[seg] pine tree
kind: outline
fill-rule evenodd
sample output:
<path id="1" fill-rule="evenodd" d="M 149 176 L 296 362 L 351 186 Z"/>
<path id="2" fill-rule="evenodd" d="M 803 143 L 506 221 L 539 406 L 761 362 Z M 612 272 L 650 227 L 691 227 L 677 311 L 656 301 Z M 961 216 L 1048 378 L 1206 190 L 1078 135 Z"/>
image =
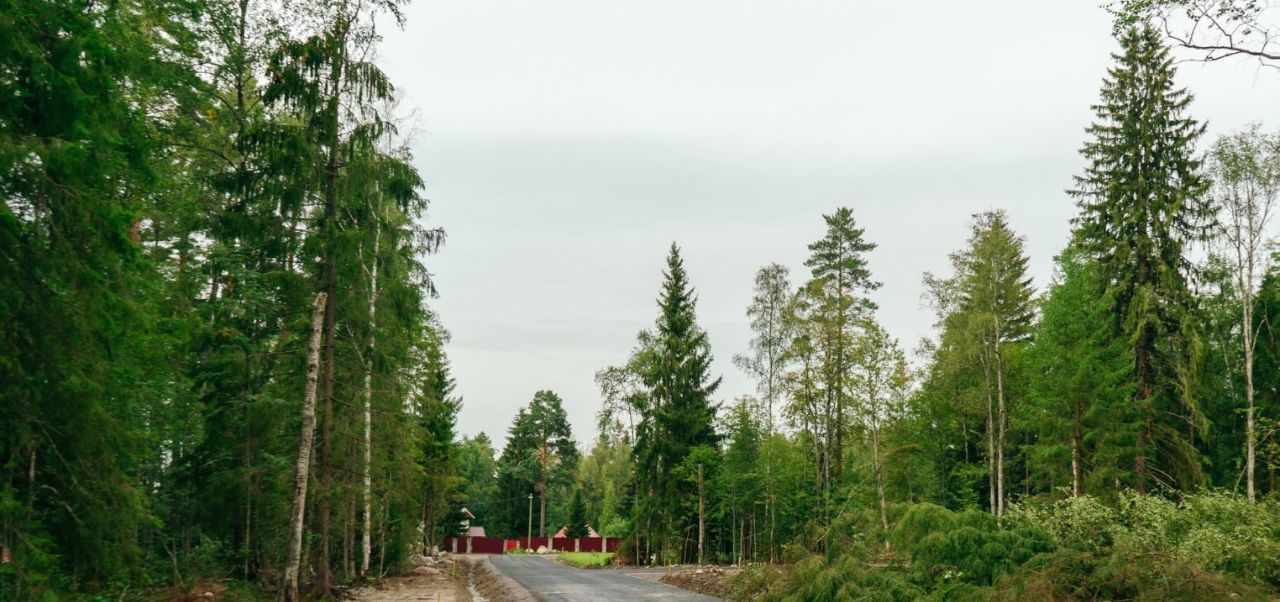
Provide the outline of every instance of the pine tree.
<path id="1" fill-rule="evenodd" d="M 527 407 L 520 407 L 509 426 L 506 442 L 497 462 L 497 499 L 502 500 L 497 507 L 491 510 L 488 526 L 493 533 L 509 537 L 531 535 L 531 525 L 527 525 L 527 504 L 531 504 L 536 485 L 532 450 L 536 444 L 527 415 Z"/>
<path id="2" fill-rule="evenodd" d="M 1103 84 L 1100 102 L 1094 107 L 1097 119 L 1088 130 L 1091 137 L 1080 152 L 1090 162 L 1071 193 L 1078 199 L 1081 213 L 1075 220 L 1077 245 L 1095 261 L 1105 278 L 1102 292 L 1112 303 L 1113 335 L 1131 342 L 1133 353 L 1134 402 L 1141 425 L 1136 444 L 1133 487 L 1145 493 L 1152 481 L 1166 486 L 1199 480 L 1198 459 L 1187 437 L 1186 423 L 1201 431 L 1205 428 L 1196 401 L 1191 394 L 1198 340 L 1189 283 L 1194 268 L 1186 254 L 1188 245 L 1205 237 L 1213 209 L 1204 197 L 1207 187 L 1194 146 L 1204 127 L 1185 115 L 1193 97 L 1185 90 L 1175 88 L 1173 62 L 1156 29 L 1148 27 L 1126 31 L 1120 38 L 1122 49 Z"/>
<path id="3" fill-rule="evenodd" d="M 535 446 L 531 451 L 534 457 L 533 465 L 537 492 L 539 496 L 539 536 L 547 536 L 548 497 L 554 486 L 558 491 L 568 487 L 578 466 L 579 455 L 561 398 L 552 391 L 544 390 L 536 392 L 529 405 L 527 417 Z"/>
<path id="4" fill-rule="evenodd" d="M 527 531 L 525 497 L 532 492 L 538 499 L 533 534 L 540 537 L 547 536 L 547 522 L 563 515 L 558 513 L 557 508 L 562 510 L 579 464 L 579 453 L 560 397 L 551 390 L 537 391 L 527 407 L 521 408 L 513 420 L 506 445 L 499 460 L 499 498 L 505 500 L 504 511 L 499 513 L 503 531 L 512 534 L 523 534 Z"/>
<path id="5" fill-rule="evenodd" d="M 843 466 L 846 401 L 849 395 L 847 374 L 851 365 L 852 345 L 848 336 L 857 325 L 857 320 L 876 308 L 868 295 L 880 286 L 871 276 L 865 255 L 877 247 L 864 239 L 864 230 L 857 227 L 852 210 L 842 206 L 831 214 L 822 216 L 828 228 L 823 238 L 809 245 L 810 256 L 805 263 L 823 296 L 820 306 L 827 327 L 824 333 L 826 339 L 823 372 L 827 405 L 833 408 L 828 434 L 834 438 L 830 445 L 830 475 L 826 479 L 828 487 L 832 479 L 839 479 Z"/>

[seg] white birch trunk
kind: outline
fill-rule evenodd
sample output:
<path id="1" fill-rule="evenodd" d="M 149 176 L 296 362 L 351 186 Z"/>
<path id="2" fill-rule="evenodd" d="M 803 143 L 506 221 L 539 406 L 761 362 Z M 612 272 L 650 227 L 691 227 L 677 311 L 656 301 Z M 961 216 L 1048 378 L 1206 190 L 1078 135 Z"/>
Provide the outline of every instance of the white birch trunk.
<path id="1" fill-rule="evenodd" d="M 295 493 L 292 505 L 281 596 L 284 602 L 296 602 L 299 598 L 298 583 L 310 462 L 316 423 L 316 395 L 320 358 L 320 344 L 327 300 L 326 292 L 317 293 L 313 307 L 311 334 L 308 347 L 306 380 L 298 456 L 295 467 Z"/>
<path id="2" fill-rule="evenodd" d="M 878 414 L 879 409 L 873 401 L 872 405 L 871 430 L 873 449 L 873 468 L 875 473 L 880 516 L 884 533 L 884 546 L 887 552 L 889 548 L 887 513 L 887 506 L 884 486 L 883 471 L 879 445 L 879 438 L 880 432 Z"/>
<path id="3" fill-rule="evenodd" d="M 997 489 L 995 474 L 996 470 L 995 427 L 994 404 L 991 381 L 991 368 L 989 359 L 985 356 L 986 352 L 984 351 L 983 363 L 986 394 L 987 450 L 987 466 L 989 486 L 989 507 L 992 514 L 998 516 Z"/>
<path id="4" fill-rule="evenodd" d="M 996 360 L 996 370 L 998 415 L 996 453 L 996 479 L 997 489 L 996 498 L 997 502 L 996 517 L 1002 517 L 1005 505 L 1005 482 L 1004 459 L 1005 439 L 1007 420 L 1003 378 L 1003 366 L 1002 355 L 998 349 L 995 354 Z"/>
<path id="5" fill-rule="evenodd" d="M 370 336 L 364 379 L 364 441 L 363 490 L 362 559 L 359 573 L 363 578 L 368 574 L 371 552 L 372 513 L 371 466 L 372 377 L 375 345 L 376 341 L 376 307 L 378 296 L 378 263 L 380 247 L 380 228 L 376 226 L 372 260 L 372 267 L 370 271 L 370 289 L 368 299 Z"/>

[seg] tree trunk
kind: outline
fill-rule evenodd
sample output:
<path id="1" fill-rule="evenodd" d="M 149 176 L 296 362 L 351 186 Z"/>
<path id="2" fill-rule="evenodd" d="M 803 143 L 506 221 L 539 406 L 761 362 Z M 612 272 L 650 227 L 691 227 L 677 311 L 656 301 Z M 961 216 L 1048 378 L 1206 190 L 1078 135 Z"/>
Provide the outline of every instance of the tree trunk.
<path id="1" fill-rule="evenodd" d="M 321 459 L 321 485 L 324 490 L 318 504 L 320 529 L 320 554 L 318 565 L 319 597 L 328 597 L 332 586 L 330 559 L 330 535 L 332 480 L 332 451 L 334 362 L 335 348 L 335 319 L 336 269 L 337 205 L 340 156 L 340 102 L 347 22 L 335 23 L 338 51 L 333 58 L 330 80 L 328 150 L 325 169 L 325 204 L 326 208 L 325 259 L 325 289 L 330 300 L 327 305 L 325 325 L 326 351 L 325 418 L 322 430 Z"/>
<path id="2" fill-rule="evenodd" d="M 776 530 L 776 496 L 771 496 L 770 505 L 770 562 L 772 563 L 777 561 L 776 547 L 774 538 Z"/>
<path id="3" fill-rule="evenodd" d="M 1082 435 L 1082 409 L 1080 401 L 1076 401 L 1073 405 L 1074 414 L 1072 440 L 1072 489 L 1074 498 L 1082 495 L 1083 480 Z"/>
<path id="4" fill-rule="evenodd" d="M 699 566 L 704 563 L 705 520 L 705 502 L 704 489 L 703 466 L 700 462 L 698 468 L 699 508 L 699 523 L 698 527 L 697 558 Z"/>
<path id="5" fill-rule="evenodd" d="M 1135 400 L 1144 425 L 1138 436 L 1134 467 L 1135 491 L 1142 496 L 1147 493 L 1147 454 L 1154 437 L 1154 423 L 1152 415 L 1152 387 L 1150 381 L 1152 377 L 1149 367 L 1149 334 L 1144 330 L 1139 336 L 1135 348 L 1135 378 L 1137 385 Z"/>
<path id="6" fill-rule="evenodd" d="M 991 382 L 991 366 L 988 358 L 983 357 L 983 363 L 986 395 L 987 433 L 987 459 L 986 457 L 989 491 L 989 511 L 994 515 L 998 514 L 997 491 L 995 472 L 996 465 L 995 458 L 995 426 L 994 403 Z"/>
<path id="7" fill-rule="evenodd" d="M 344 578 L 349 581 L 355 574 L 354 544 L 355 536 L 355 507 L 354 490 L 345 498 L 343 506 L 343 564 Z"/>
<path id="8" fill-rule="evenodd" d="M 1003 360 L 1001 352 L 998 348 L 995 353 L 998 412 L 996 459 L 997 508 L 996 513 L 997 517 L 1002 517 L 1006 500 L 1005 489 L 1004 453 L 1007 418 L 1004 390 L 1003 373 Z"/>
<path id="9" fill-rule="evenodd" d="M 335 352 L 334 313 L 333 302 L 326 304 L 324 324 L 325 354 L 325 400 L 321 432 L 319 484 L 321 488 L 317 511 L 319 520 L 320 542 L 319 558 L 317 563 L 318 593 L 321 597 L 326 597 L 331 590 L 330 561 L 330 531 L 332 479 L 331 469 L 332 459 L 331 436 L 333 419 L 334 359 Z M 332 298 L 336 280 L 333 263 L 329 262 L 326 284 L 326 293 Z"/>
<path id="10" fill-rule="evenodd" d="M 884 485 L 883 470 L 879 446 L 879 436 L 880 432 L 878 418 L 873 414 L 877 411 L 873 408 L 872 427 L 873 467 L 875 475 L 880 516 L 884 532 L 883 543 L 885 550 L 889 549 L 887 513 L 887 508 Z"/>
<path id="11" fill-rule="evenodd" d="M 295 493 L 292 504 L 290 526 L 288 536 L 281 599 L 285 602 L 296 602 L 299 598 L 298 583 L 310 462 L 316 419 L 315 413 L 321 332 L 327 305 L 327 295 L 323 291 L 317 295 L 313 306 L 311 335 L 308 348 L 307 371 L 298 457 L 295 466 Z"/>
<path id="12" fill-rule="evenodd" d="M 540 501 L 540 525 L 539 536 L 545 538 L 546 536 L 546 501 L 547 485 L 545 479 L 539 483 Z"/>
<path id="13" fill-rule="evenodd" d="M 372 515 L 371 463 L 372 434 L 372 377 L 376 336 L 376 311 L 378 295 L 378 266 L 380 247 L 380 225 L 375 222 L 375 235 L 373 248 L 372 267 L 370 271 L 370 289 L 368 298 L 370 331 L 364 379 L 364 445 L 362 494 L 363 498 L 363 511 L 360 576 L 365 578 L 368 573 L 371 553 Z"/>
<path id="14" fill-rule="evenodd" d="M 1256 499 L 1255 478 L 1255 422 L 1253 370 L 1254 358 L 1254 344 L 1252 318 L 1252 296 L 1247 288 L 1243 293 L 1242 313 L 1244 344 L 1244 368 L 1246 399 L 1246 491 L 1248 503 L 1255 503 Z M 1245 286 L 1252 286 L 1252 271 L 1248 273 L 1249 283 Z"/>

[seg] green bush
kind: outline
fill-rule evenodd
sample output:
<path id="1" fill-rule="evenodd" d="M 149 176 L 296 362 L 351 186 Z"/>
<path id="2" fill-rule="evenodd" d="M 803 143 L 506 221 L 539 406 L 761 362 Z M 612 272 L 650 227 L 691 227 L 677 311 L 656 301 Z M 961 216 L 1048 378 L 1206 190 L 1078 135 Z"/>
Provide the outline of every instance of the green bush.
<path id="1" fill-rule="evenodd" d="M 1092 497 L 1069 498 L 1051 503 L 1032 503 L 1016 506 L 1007 517 L 1011 523 L 1045 530 L 1058 545 L 1080 551 L 1107 551 L 1110 555 L 1122 557 L 1152 555 L 1167 556 L 1170 562 L 1266 584 L 1271 587 L 1280 587 L 1280 506 L 1273 500 L 1252 505 L 1240 497 L 1221 492 L 1204 492 L 1188 496 L 1179 502 L 1155 496 L 1143 496 L 1127 493 L 1119 495 L 1118 507 L 1111 507 Z"/>
<path id="2" fill-rule="evenodd" d="M 1264 600 L 1273 599 L 1275 591 L 1259 584 L 1246 582 L 1230 575 L 1213 572 L 1176 558 L 1173 554 L 1150 551 L 1140 553 L 1129 551 L 1088 551 L 1063 548 L 1053 553 L 1038 556 L 1022 566 L 1018 572 L 1002 580 L 997 591 L 997 598 L 1013 600 L 1137 600 L 1141 601 Z"/>
<path id="3" fill-rule="evenodd" d="M 735 579 L 729 597 L 744 600 L 1084 600 L 1107 599 L 1150 600 L 1275 599 L 1280 585 L 1280 505 L 1274 501 L 1252 504 L 1227 493 L 1206 491 L 1178 500 L 1122 493 L 1111 504 L 1090 496 L 1015 505 L 1001 522 L 983 512 L 972 510 L 957 512 L 926 503 L 894 507 L 888 537 L 892 550 L 887 555 L 880 545 L 881 534 L 875 513 L 852 512 L 835 520 L 830 532 L 834 545 L 820 554 L 796 545 L 786 548 L 786 558 L 792 565 L 781 582 L 771 586 L 765 582 L 773 573 L 753 567 Z"/>
<path id="4" fill-rule="evenodd" d="M 762 599 L 769 591 L 771 587 L 782 581 L 783 573 L 777 566 L 761 563 L 751 563 L 743 566 L 740 572 L 729 577 L 726 581 L 727 590 L 726 597 L 731 600 L 753 600 Z"/>

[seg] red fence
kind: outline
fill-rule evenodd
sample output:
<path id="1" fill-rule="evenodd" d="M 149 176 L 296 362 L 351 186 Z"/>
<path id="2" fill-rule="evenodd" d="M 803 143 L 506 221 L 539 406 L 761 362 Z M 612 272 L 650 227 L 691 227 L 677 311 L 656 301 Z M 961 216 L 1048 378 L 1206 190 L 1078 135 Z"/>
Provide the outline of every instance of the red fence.
<path id="1" fill-rule="evenodd" d="M 620 542 L 620 538 L 603 538 L 599 537 L 571 538 L 563 537 L 559 538 L 543 537 L 507 539 L 484 537 L 447 537 L 442 541 L 441 549 L 453 553 L 468 554 L 501 554 L 514 551 L 518 548 L 533 550 L 544 546 L 551 550 L 566 552 L 615 552 Z"/>

